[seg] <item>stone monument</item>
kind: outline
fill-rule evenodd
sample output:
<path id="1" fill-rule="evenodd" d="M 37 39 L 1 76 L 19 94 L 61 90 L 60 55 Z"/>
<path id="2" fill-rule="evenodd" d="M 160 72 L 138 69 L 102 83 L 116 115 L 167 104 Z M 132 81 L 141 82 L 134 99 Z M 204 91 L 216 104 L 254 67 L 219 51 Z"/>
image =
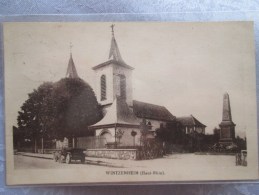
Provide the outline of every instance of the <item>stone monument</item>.
<path id="1" fill-rule="evenodd" d="M 223 111 L 222 122 L 219 124 L 220 128 L 220 138 L 219 143 L 220 143 L 224 145 L 230 145 L 234 142 L 235 136 L 235 125 L 232 120 L 231 110 L 230 103 L 229 94 L 227 93 L 225 93 L 223 97 Z"/>

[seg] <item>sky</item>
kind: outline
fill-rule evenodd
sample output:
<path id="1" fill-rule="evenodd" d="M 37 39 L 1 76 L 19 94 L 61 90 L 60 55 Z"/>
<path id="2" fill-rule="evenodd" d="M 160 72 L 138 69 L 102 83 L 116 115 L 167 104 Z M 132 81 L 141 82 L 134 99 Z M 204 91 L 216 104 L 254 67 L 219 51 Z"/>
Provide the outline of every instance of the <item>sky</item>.
<path id="1" fill-rule="evenodd" d="M 115 35 L 123 60 L 129 65 L 135 68 L 133 72 L 133 99 L 146 102 L 165 106 L 174 116 L 185 116 L 192 115 L 207 126 L 206 133 L 210 133 L 222 121 L 223 93 L 229 92 L 233 121 L 236 125 L 236 133 L 243 137 L 248 129 L 250 122 L 256 123 L 255 108 L 255 64 L 254 43 L 252 27 L 252 23 L 244 22 L 198 23 L 141 23 L 115 23 Z M 46 81 L 57 81 L 65 77 L 70 53 L 70 41 L 72 45 L 72 53 L 75 66 L 80 77 L 95 88 L 95 75 L 92 67 L 108 60 L 111 38 L 111 23 L 5 23 L 4 28 L 5 89 L 6 107 L 6 123 L 15 125 L 18 111 L 30 92 Z"/>

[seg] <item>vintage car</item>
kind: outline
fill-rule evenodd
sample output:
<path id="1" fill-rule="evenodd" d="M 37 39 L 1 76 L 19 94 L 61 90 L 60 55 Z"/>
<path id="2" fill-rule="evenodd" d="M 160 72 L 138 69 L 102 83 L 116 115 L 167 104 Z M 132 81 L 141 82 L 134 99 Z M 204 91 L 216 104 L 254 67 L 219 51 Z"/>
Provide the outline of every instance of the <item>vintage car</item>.
<path id="1" fill-rule="evenodd" d="M 71 163 L 72 160 L 79 160 L 82 162 L 80 163 L 85 163 L 85 155 L 84 151 L 86 150 L 79 148 L 62 148 L 64 149 L 56 150 L 53 154 L 53 158 L 55 162 L 59 162 L 62 163 L 64 162 L 68 164 Z"/>

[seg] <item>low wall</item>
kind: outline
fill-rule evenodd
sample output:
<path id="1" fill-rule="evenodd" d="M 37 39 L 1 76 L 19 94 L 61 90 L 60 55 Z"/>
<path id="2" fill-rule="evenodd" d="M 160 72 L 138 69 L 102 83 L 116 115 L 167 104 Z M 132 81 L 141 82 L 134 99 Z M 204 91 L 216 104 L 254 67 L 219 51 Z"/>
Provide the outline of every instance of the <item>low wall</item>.
<path id="1" fill-rule="evenodd" d="M 231 155 L 235 156 L 236 154 L 237 153 L 227 152 L 195 152 L 196 155 Z"/>
<path id="2" fill-rule="evenodd" d="M 92 157 L 107 158 L 114 159 L 131 160 L 138 160 L 139 153 L 137 149 L 87 149 L 85 153 L 86 153 L 86 156 Z"/>

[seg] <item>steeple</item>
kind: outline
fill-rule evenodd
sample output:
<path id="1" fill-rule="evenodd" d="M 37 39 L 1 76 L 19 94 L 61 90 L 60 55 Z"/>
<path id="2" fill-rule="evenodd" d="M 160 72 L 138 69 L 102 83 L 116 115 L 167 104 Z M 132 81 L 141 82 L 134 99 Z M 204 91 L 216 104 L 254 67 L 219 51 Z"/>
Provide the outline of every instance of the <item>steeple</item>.
<path id="1" fill-rule="evenodd" d="M 71 52 L 72 48 L 72 44 L 70 42 L 70 57 L 67 69 L 66 76 L 66 77 L 71 78 L 79 78 L 79 77 L 76 70 L 74 62 L 72 56 L 72 50 Z"/>
<path id="2" fill-rule="evenodd" d="M 111 45 L 109 55 L 109 59 L 102 63 L 97 65 L 92 68 L 95 72 L 96 78 L 96 89 L 97 99 L 101 105 L 111 105 L 116 97 L 122 97 L 130 107 L 133 103 L 132 96 L 132 71 L 134 68 L 128 65 L 124 62 L 122 58 L 115 38 L 114 31 L 114 23 L 111 26 Z"/>
<path id="3" fill-rule="evenodd" d="M 112 56 L 112 59 L 119 62 L 123 62 L 124 63 L 123 59 L 122 58 L 117 44 L 114 33 L 114 26 L 116 25 L 112 24 L 111 27 L 112 31 L 112 35 L 111 44 L 109 55 L 109 59 L 111 59 Z"/>

